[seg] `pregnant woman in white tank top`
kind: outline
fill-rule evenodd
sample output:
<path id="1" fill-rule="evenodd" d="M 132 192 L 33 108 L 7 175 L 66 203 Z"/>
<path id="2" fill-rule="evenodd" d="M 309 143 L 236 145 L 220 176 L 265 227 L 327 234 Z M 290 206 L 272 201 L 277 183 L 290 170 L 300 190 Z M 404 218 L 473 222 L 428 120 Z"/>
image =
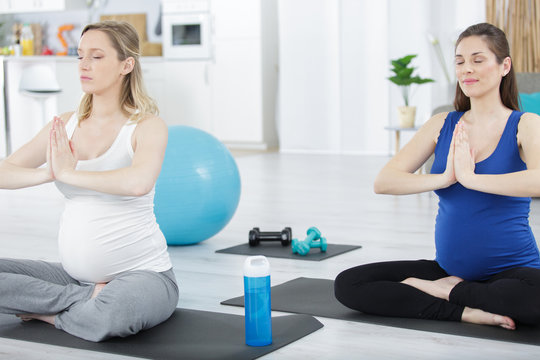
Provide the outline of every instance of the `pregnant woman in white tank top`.
<path id="1" fill-rule="evenodd" d="M 175 309 L 178 301 L 178 289 L 167 250 L 166 241 L 156 222 L 153 210 L 154 187 L 161 168 L 167 142 L 167 127 L 157 115 L 157 108 L 144 89 L 139 58 L 139 41 L 135 28 L 124 22 L 107 21 L 89 25 L 83 30 L 78 48 L 80 81 L 84 95 L 76 112 L 56 117 L 33 139 L 0 163 L 0 188 L 9 189 L 26 187 L 54 181 L 67 200 L 65 209 L 60 220 L 59 240 L 60 264 L 31 260 L 0 259 L 0 313 L 15 314 L 24 320 L 42 320 L 79 337 L 92 341 L 99 341 L 115 336 L 127 336 L 165 321 Z"/>

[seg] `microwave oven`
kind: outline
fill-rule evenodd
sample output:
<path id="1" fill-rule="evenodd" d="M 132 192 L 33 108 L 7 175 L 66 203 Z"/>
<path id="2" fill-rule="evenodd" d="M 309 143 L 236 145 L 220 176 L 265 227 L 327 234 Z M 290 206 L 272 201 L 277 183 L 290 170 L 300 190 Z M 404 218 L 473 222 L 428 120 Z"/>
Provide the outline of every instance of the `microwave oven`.
<path id="1" fill-rule="evenodd" d="M 162 19 L 162 30 L 163 52 L 164 57 L 174 59 L 194 60 L 199 59 L 210 59 L 212 54 L 210 19 L 210 12 L 194 12 L 186 13 L 176 12 L 174 13 L 164 13 Z"/>

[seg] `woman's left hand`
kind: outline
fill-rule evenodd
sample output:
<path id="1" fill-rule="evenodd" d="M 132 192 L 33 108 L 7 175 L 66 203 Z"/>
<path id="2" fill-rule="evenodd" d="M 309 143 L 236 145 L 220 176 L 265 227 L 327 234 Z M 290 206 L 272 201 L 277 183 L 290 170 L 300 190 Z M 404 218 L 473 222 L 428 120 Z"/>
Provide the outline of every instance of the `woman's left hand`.
<path id="1" fill-rule="evenodd" d="M 457 137 L 455 142 L 454 165 L 455 174 L 457 181 L 466 187 L 469 181 L 474 177 L 475 161 L 475 154 L 474 150 L 470 148 L 470 146 L 465 124 L 461 120 L 457 125 Z"/>
<path id="2" fill-rule="evenodd" d="M 55 116 L 51 129 L 49 142 L 50 148 L 50 168 L 55 178 L 61 181 L 63 176 L 70 171 L 75 169 L 77 161 L 77 157 L 72 144 L 67 135 L 63 121 L 59 118 Z"/>

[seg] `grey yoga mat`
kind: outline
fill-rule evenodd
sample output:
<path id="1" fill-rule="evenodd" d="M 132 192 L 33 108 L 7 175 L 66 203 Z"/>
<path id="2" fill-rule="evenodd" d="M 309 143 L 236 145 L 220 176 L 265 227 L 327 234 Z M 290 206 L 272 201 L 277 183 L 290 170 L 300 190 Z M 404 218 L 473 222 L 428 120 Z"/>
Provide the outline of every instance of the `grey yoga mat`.
<path id="1" fill-rule="evenodd" d="M 225 249 L 217 250 L 216 253 L 222 253 L 253 256 L 251 255 L 263 255 L 268 257 L 315 261 L 319 261 L 338 255 L 360 248 L 362 247 L 360 246 L 333 244 L 328 244 L 326 252 L 322 252 L 317 248 L 312 249 L 309 253 L 305 255 L 293 254 L 290 246 L 283 247 L 279 242 L 273 243 L 265 243 L 267 242 L 255 246 L 251 246 L 247 243 L 231 247 Z"/>
<path id="2" fill-rule="evenodd" d="M 394 327 L 454 335 L 464 336 L 534 345 L 540 345 L 540 327 L 519 325 L 514 332 L 497 327 L 462 323 L 458 322 L 400 318 L 376 316 L 361 313 L 350 309 L 338 302 L 334 295 L 334 280 L 301 277 L 276 286 L 271 287 L 271 310 L 293 313 L 310 315 Z M 243 306 L 243 296 L 220 302 L 225 305 Z"/>
<path id="3" fill-rule="evenodd" d="M 244 322 L 244 316 L 184 309 L 176 309 L 175 313 L 165 322 L 153 328 L 125 338 L 115 338 L 99 343 L 89 342 L 68 334 L 49 325 L 38 321 L 24 322 L 12 315 L 0 315 L 0 337 L 94 351 L 121 355 L 165 360 L 170 359 L 253 359 L 269 353 L 303 337 L 323 327 L 319 321 L 308 315 L 295 315 L 272 317 L 273 344 L 262 347 L 252 347 L 245 345 Z"/>

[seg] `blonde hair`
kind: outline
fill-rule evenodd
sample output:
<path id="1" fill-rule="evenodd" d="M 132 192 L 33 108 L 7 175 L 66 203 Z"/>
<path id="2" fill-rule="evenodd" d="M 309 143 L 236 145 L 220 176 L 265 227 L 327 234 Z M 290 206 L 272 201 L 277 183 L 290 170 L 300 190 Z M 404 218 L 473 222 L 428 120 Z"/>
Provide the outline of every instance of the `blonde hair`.
<path id="1" fill-rule="evenodd" d="M 158 115 L 159 111 L 155 101 L 148 95 L 144 86 L 141 67 L 139 59 L 140 55 L 139 37 L 135 29 L 131 24 L 121 21 L 103 21 L 92 24 L 86 25 L 81 34 L 81 38 L 87 31 L 94 30 L 101 31 L 107 35 L 118 54 L 118 60 L 123 61 L 130 57 L 134 58 L 134 66 L 132 71 L 124 77 L 121 89 L 120 101 L 122 110 L 127 117 L 133 122 L 138 122 L 149 114 Z M 93 104 L 93 95 L 85 93 L 82 98 L 77 111 L 78 119 L 79 123 L 87 118 L 91 115 Z"/>

